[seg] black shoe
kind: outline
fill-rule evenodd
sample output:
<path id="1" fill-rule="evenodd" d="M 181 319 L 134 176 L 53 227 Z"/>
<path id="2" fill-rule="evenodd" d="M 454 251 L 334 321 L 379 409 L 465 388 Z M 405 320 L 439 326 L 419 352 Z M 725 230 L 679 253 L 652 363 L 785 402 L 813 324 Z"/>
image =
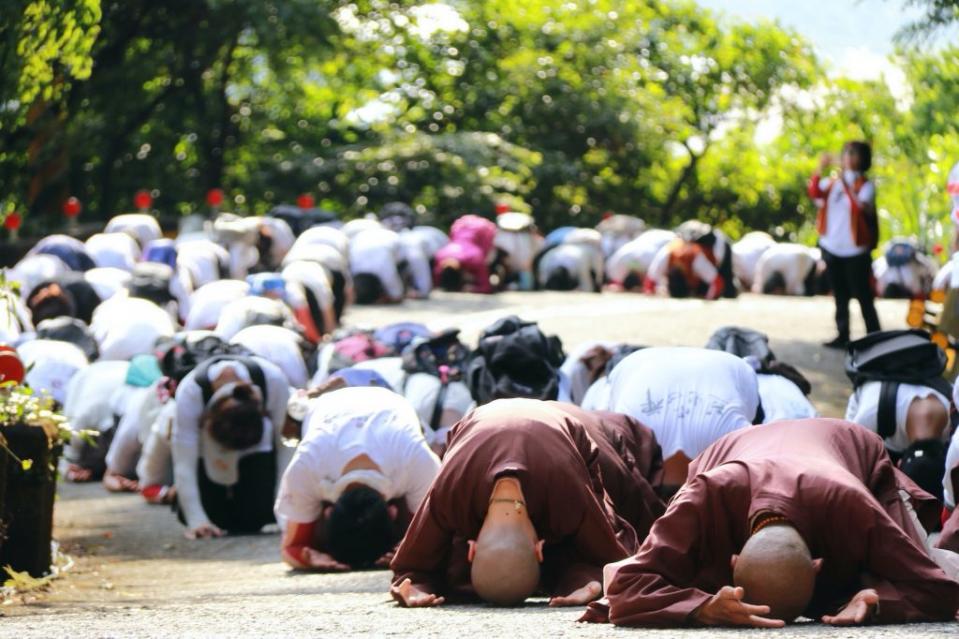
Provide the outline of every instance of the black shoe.
<path id="1" fill-rule="evenodd" d="M 836 338 L 823 344 L 824 347 L 832 349 L 842 350 L 846 349 L 849 342 L 848 339 L 841 337 Z"/>

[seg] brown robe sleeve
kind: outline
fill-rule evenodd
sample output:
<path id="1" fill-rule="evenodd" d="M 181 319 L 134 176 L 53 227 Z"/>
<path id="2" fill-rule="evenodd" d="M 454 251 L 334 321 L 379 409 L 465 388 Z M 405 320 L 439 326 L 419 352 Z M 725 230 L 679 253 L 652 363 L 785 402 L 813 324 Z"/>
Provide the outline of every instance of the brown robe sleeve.
<path id="1" fill-rule="evenodd" d="M 885 512 L 874 510 L 875 506 L 867 502 L 849 505 L 850 510 L 862 509 L 859 516 L 850 514 L 852 519 L 871 520 L 875 523 L 859 533 L 852 531 L 846 534 L 866 544 L 866 572 L 862 579 L 864 587 L 876 589 L 880 597 L 879 610 L 874 620 L 878 623 L 901 623 L 927 621 L 945 621 L 954 619 L 959 608 L 959 583 L 949 579 L 922 548 Z"/>
<path id="2" fill-rule="evenodd" d="M 443 594 L 447 588 L 446 579 L 446 567 L 450 562 L 453 549 L 453 532 L 440 524 L 431 507 L 432 492 L 423 502 L 414 517 L 390 564 L 393 574 L 392 585 L 397 586 L 408 577 L 414 586 L 425 592 L 436 594 Z"/>
<path id="3" fill-rule="evenodd" d="M 609 621 L 617 625 L 630 626 L 680 626 L 690 624 L 690 615 L 713 595 L 691 585 L 699 571 L 698 563 L 703 560 L 700 536 L 703 524 L 700 518 L 706 507 L 706 481 L 701 478 L 695 478 L 684 486 L 670 505 L 663 517 L 655 523 L 648 537 L 635 557 L 616 568 L 606 586 Z"/>

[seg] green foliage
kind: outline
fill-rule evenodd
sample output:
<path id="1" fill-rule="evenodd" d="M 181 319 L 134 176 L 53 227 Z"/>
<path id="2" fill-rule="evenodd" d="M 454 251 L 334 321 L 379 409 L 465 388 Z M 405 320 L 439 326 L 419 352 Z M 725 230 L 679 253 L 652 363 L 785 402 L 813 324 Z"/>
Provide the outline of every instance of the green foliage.
<path id="1" fill-rule="evenodd" d="M 694 216 L 720 225 L 735 236 L 756 227 L 783 237 L 809 241 L 814 211 L 804 184 L 822 151 L 837 152 L 845 139 L 863 138 L 873 142 L 884 236 L 915 233 L 929 244 L 942 236 L 946 205 L 942 182 L 959 149 L 953 117 L 959 95 L 957 51 L 901 53 L 899 60 L 911 85 L 911 101 L 895 100 L 884 83 L 829 78 L 804 39 L 775 23 L 726 20 L 687 1 L 448 0 L 448 4 L 376 0 L 102 0 L 19 1 L 15 20 L 0 25 L 0 87 L 17 98 L 0 111 L 1 215 L 16 206 L 36 228 L 49 228 L 67 194 L 82 198 L 85 218 L 105 218 L 130 207 L 135 190 L 152 188 L 158 211 L 170 215 L 202 209 L 206 190 L 221 186 L 232 210 L 260 213 L 309 191 L 325 206 L 350 217 L 376 210 L 386 201 L 403 199 L 440 224 L 468 210 L 487 214 L 497 200 L 534 213 L 541 227 L 594 223 L 607 211 L 640 215 L 652 225 L 669 226 Z M 930 8 L 956 4 L 930 0 Z"/>

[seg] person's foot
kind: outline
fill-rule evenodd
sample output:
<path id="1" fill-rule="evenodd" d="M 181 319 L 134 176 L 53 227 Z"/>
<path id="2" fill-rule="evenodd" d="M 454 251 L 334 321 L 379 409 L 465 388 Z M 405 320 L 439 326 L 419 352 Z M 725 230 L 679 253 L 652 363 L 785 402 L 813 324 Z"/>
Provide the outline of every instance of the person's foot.
<path id="1" fill-rule="evenodd" d="M 837 337 L 830 341 L 824 343 L 823 346 L 827 348 L 840 350 L 846 348 L 848 344 L 848 339 L 841 337 Z"/>

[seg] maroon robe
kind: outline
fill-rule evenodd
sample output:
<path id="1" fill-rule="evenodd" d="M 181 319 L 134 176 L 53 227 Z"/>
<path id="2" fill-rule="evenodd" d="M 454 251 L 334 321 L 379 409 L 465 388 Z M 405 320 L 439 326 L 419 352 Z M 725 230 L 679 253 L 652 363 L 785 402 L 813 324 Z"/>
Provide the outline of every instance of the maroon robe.
<path id="1" fill-rule="evenodd" d="M 602 485 L 599 450 L 579 418 L 562 404 L 524 399 L 499 400 L 473 410 L 453 428 L 439 474 L 415 516 L 391 563 L 394 586 L 409 578 L 420 590 L 445 596 L 472 595 L 466 541 L 476 538 L 484 521 L 495 481 L 503 477 L 514 476 L 521 484 L 529 516 L 539 538 L 545 541 L 541 588 L 548 595 L 567 595 L 591 581 L 601 581 L 603 565 L 627 557 L 638 546 L 633 528 L 616 515 Z"/>
<path id="2" fill-rule="evenodd" d="M 569 404 L 563 404 L 564 409 L 580 417 L 590 436 L 597 444 L 604 489 L 609 496 L 617 514 L 632 526 L 640 543 L 646 538 L 653 524 L 665 511 L 665 504 L 656 491 L 661 487 L 663 473 L 661 449 L 652 430 L 630 416 L 618 413 L 602 411 L 585 411 Z"/>
<path id="3" fill-rule="evenodd" d="M 687 480 L 634 558 L 609 569 L 606 590 L 608 603 L 592 603 L 585 618 L 592 621 L 607 620 L 619 625 L 648 626 L 680 626 L 694 623 L 691 615 L 723 586 L 732 585 L 731 555 L 740 552 L 758 515 L 773 514 L 785 517 L 804 538 L 813 556 L 824 558 L 812 601 L 804 616 L 815 618 L 838 611 L 859 589 L 875 588 L 881 599 L 875 621 L 882 623 L 953 619 L 959 606 L 959 583 L 949 580 L 924 551 L 898 491 L 907 491 L 921 518 L 928 522 L 935 501 L 894 468 L 879 437 L 860 426 L 837 420 L 813 419 L 777 423 L 739 430 L 720 439 L 692 462 Z"/>

